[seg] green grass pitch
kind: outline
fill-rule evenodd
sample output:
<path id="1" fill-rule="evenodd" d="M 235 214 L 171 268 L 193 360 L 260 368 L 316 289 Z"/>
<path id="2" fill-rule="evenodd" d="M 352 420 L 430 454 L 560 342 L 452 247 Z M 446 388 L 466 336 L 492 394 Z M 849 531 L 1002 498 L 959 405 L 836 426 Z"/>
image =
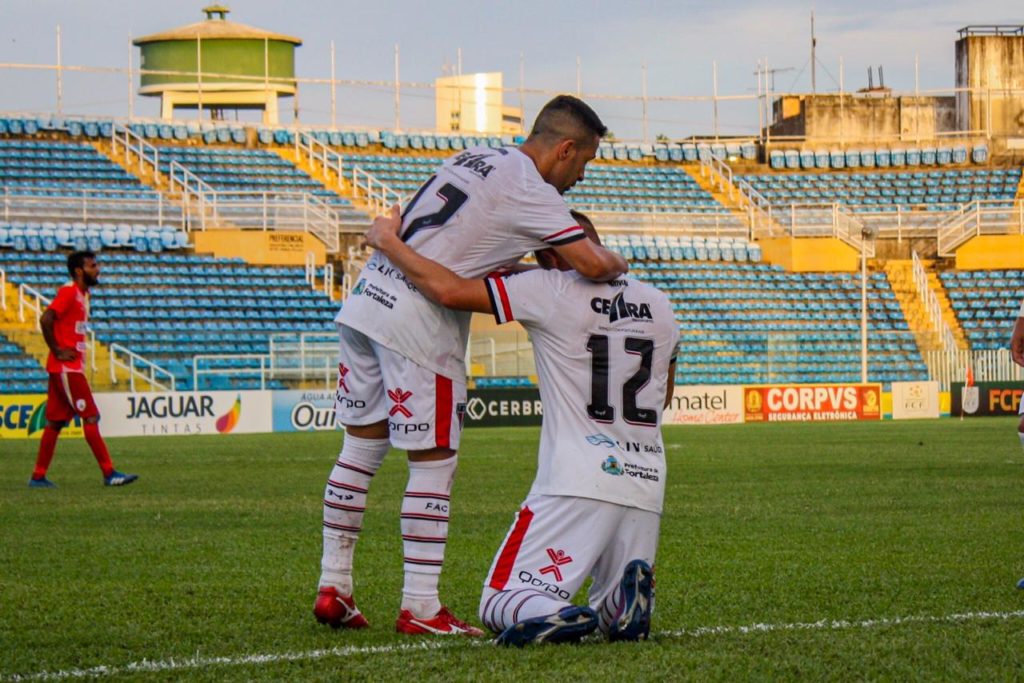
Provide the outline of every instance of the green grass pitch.
<path id="1" fill-rule="evenodd" d="M 406 474 L 403 455 L 391 452 L 374 482 L 356 561 L 356 596 L 372 627 L 362 632 L 333 631 L 314 622 L 311 611 L 319 570 L 321 494 L 342 437 L 334 433 L 109 440 L 118 467 L 142 475 L 136 486 L 107 490 L 83 441 L 61 442 L 50 474 L 58 490 L 27 489 L 36 442 L 0 442 L 0 680 L 93 676 L 137 680 L 477 680 L 481 681 L 830 679 L 933 680 L 1020 680 L 1024 675 L 1024 593 L 1014 586 L 1023 575 L 1022 500 L 1024 462 L 1013 419 L 949 420 L 847 424 L 783 424 L 665 428 L 670 470 L 657 569 L 657 600 L 651 641 L 506 650 L 463 639 L 410 638 L 393 632 L 402 585 L 398 511 Z M 477 429 L 465 434 L 456 483 L 442 598 L 456 613 L 474 622 L 483 575 L 533 477 L 538 429 Z"/>

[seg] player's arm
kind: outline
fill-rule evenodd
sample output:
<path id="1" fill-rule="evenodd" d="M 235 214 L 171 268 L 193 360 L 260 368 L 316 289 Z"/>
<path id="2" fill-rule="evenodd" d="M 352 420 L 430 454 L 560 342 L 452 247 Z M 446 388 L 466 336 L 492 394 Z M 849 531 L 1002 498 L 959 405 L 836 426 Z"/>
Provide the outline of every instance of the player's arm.
<path id="1" fill-rule="evenodd" d="M 56 319 L 56 314 L 52 308 L 47 308 L 40 318 L 40 328 L 44 339 L 49 349 L 58 360 L 65 361 L 73 361 L 77 359 L 78 355 L 74 349 L 58 347 L 54 332 L 54 326 Z"/>
<path id="2" fill-rule="evenodd" d="M 1017 365 L 1024 366 L 1024 303 L 1022 303 L 1021 311 L 1017 319 L 1012 333 L 1010 345 L 1012 359 Z"/>
<path id="3" fill-rule="evenodd" d="M 570 266 L 584 277 L 597 282 L 606 282 L 619 277 L 627 272 L 629 267 L 627 261 L 620 255 L 584 238 L 562 245 L 553 247 L 556 251 Z"/>
<path id="4" fill-rule="evenodd" d="M 459 310 L 489 313 L 492 309 L 486 286 L 482 280 L 472 280 L 461 277 L 444 266 L 417 253 L 398 237 L 401 226 L 401 218 L 398 206 L 393 206 L 388 217 L 377 217 L 364 237 L 365 243 L 383 253 L 427 298 L 445 307 Z"/>
<path id="5" fill-rule="evenodd" d="M 677 360 L 674 356 L 670 362 L 666 386 L 666 392 L 664 404 L 664 409 L 667 409 L 671 404 L 674 391 L 675 379 L 677 364 Z"/>

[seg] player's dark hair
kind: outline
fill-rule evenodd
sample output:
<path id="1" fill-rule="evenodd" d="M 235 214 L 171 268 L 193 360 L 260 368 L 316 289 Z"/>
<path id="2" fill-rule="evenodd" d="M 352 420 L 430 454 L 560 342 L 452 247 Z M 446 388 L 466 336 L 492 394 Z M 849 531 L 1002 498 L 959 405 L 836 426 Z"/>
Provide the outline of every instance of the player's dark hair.
<path id="1" fill-rule="evenodd" d="M 71 252 L 67 259 L 67 267 L 69 274 L 72 279 L 75 277 L 75 270 L 78 268 L 83 268 L 86 260 L 96 258 L 95 253 L 89 250 Z"/>
<path id="2" fill-rule="evenodd" d="M 593 136 L 604 137 L 608 130 L 594 110 L 580 99 L 570 95 L 559 95 L 547 103 L 537 116 L 529 138 L 572 139 L 578 142 L 588 142 Z"/>

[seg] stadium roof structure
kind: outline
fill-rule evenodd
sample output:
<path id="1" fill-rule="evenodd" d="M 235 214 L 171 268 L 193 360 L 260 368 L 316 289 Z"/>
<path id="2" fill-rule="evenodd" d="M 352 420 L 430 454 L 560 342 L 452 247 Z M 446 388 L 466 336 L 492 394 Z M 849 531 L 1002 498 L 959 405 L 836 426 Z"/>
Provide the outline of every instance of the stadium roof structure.
<path id="1" fill-rule="evenodd" d="M 208 15 L 206 20 L 141 37 L 132 41 L 136 45 L 156 42 L 180 40 L 248 39 L 283 41 L 301 45 L 303 41 L 296 37 L 274 32 L 227 20 L 226 15 L 230 10 L 222 5 L 211 5 L 202 10 Z M 214 20 L 214 15 L 220 16 Z"/>
<path id="2" fill-rule="evenodd" d="M 1024 25 L 968 25 L 958 30 L 957 32 L 960 38 L 979 35 L 1004 36 L 1019 36 L 1024 35 Z"/>

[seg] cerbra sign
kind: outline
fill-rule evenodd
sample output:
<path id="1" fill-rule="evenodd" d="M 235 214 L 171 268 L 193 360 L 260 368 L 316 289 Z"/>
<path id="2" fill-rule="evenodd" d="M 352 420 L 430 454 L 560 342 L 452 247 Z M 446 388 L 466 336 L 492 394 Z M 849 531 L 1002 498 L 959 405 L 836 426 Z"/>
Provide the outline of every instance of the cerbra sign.
<path id="1" fill-rule="evenodd" d="M 540 425 L 543 412 L 539 392 L 535 387 L 524 389 L 478 389 L 469 391 L 466 407 L 464 422 L 464 427 L 489 426 L 533 426 Z"/>

